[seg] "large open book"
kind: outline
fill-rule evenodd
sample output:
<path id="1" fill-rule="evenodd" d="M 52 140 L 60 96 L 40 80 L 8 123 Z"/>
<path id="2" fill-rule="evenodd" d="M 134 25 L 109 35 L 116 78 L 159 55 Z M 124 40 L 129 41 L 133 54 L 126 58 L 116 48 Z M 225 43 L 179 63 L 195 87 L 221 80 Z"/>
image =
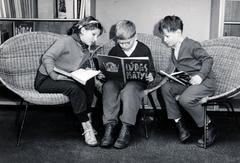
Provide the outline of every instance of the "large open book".
<path id="1" fill-rule="evenodd" d="M 189 81 L 191 79 L 190 75 L 183 71 L 175 72 L 171 74 L 169 74 L 161 70 L 160 69 L 160 74 L 163 75 L 167 76 L 170 80 L 173 80 L 183 85 L 188 85 L 190 84 Z"/>
<path id="2" fill-rule="evenodd" d="M 72 78 L 77 81 L 84 85 L 85 85 L 87 81 L 100 73 L 100 71 L 89 69 L 82 69 L 82 68 L 77 70 L 70 73 L 56 67 L 54 67 L 54 71 L 58 73 L 68 77 L 71 78 Z"/>
<path id="3" fill-rule="evenodd" d="M 100 70 L 102 71 L 106 78 L 106 80 L 120 80 L 124 82 L 126 82 L 128 80 L 140 80 L 145 82 L 149 72 L 149 58 L 147 57 L 119 57 L 103 55 L 98 55 L 98 59 L 99 65 Z"/>

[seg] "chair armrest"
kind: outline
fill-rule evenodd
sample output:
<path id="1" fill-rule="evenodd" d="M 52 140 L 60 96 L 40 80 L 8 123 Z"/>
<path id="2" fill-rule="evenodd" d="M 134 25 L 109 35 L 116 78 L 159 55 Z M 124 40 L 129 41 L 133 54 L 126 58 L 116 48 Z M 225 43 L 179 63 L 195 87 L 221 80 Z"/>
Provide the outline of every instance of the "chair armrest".
<path id="1" fill-rule="evenodd" d="M 144 90 L 144 95 L 146 95 L 153 92 L 154 91 L 160 88 L 168 79 L 166 76 L 165 79 L 164 77 L 161 81 L 160 80 L 158 84 L 152 87 L 148 88 Z"/>
<path id="2" fill-rule="evenodd" d="M 240 86 L 238 86 L 238 87 L 231 90 L 227 92 L 225 92 L 221 94 L 212 96 L 208 96 L 201 99 L 200 102 L 202 104 L 206 104 L 204 103 L 210 102 L 215 100 L 224 99 L 230 99 L 235 97 L 240 94 Z"/>

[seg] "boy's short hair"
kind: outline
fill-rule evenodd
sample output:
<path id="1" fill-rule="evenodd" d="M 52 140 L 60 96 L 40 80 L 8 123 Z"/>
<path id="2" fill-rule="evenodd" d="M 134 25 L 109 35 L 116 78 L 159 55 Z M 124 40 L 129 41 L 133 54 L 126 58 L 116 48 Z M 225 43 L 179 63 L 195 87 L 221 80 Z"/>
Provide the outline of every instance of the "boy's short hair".
<path id="1" fill-rule="evenodd" d="M 174 32 L 178 30 L 178 29 L 182 31 L 183 31 L 183 23 L 181 19 L 177 16 L 173 16 L 175 15 L 171 16 L 167 16 L 159 22 L 159 32 L 162 33 L 163 33 L 164 28 L 165 29 L 169 32 Z"/>
<path id="2" fill-rule="evenodd" d="M 136 31 L 136 27 L 134 23 L 128 20 L 123 20 L 119 21 L 116 25 L 115 33 L 116 37 L 117 40 L 124 40 L 132 38 L 134 35 L 135 37 Z"/>

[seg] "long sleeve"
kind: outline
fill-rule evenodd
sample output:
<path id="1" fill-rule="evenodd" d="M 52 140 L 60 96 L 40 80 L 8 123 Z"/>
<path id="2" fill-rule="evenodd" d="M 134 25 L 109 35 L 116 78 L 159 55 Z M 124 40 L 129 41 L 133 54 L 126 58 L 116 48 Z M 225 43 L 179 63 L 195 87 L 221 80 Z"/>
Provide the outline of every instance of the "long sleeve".
<path id="1" fill-rule="evenodd" d="M 64 41 L 60 39 L 56 41 L 46 52 L 43 56 L 42 58 L 42 62 L 45 67 L 48 74 L 49 74 L 52 78 L 51 73 L 54 74 L 53 69 L 54 68 L 56 59 L 62 54 L 64 53 Z"/>
<path id="2" fill-rule="evenodd" d="M 213 62 L 213 58 L 209 56 L 207 52 L 199 45 L 199 47 L 193 49 L 193 54 L 195 58 L 199 60 L 202 64 L 201 69 L 199 71 L 198 76 L 199 74 L 202 78 L 204 80 L 210 72 L 212 68 Z"/>

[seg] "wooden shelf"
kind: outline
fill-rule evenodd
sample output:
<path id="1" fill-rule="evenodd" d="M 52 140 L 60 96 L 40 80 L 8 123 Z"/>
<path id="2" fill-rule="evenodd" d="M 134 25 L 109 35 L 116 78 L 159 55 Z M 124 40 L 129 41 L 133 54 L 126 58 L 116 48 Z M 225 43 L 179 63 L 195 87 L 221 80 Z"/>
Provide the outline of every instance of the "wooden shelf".
<path id="1" fill-rule="evenodd" d="M 0 21 L 35 21 L 50 22 L 75 22 L 80 20 L 78 19 L 46 19 L 32 18 L 0 18 Z"/>
<path id="2" fill-rule="evenodd" d="M 240 25 L 240 22 L 235 22 L 229 21 L 225 21 L 224 24 L 227 25 Z"/>

